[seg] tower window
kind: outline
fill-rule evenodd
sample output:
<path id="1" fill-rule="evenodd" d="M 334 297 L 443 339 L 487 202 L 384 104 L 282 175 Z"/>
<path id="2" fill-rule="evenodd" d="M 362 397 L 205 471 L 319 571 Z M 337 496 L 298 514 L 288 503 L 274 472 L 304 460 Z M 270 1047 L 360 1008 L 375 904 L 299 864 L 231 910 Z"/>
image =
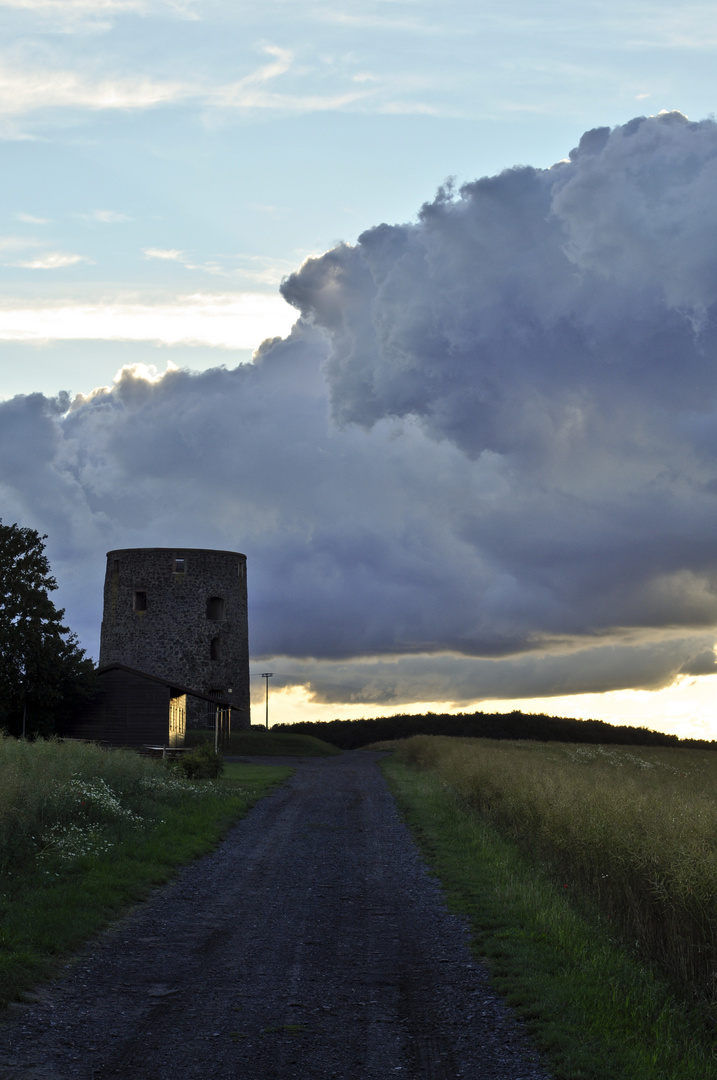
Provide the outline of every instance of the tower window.
<path id="1" fill-rule="evenodd" d="M 181 556 L 175 556 L 174 561 L 174 574 L 184 574 L 186 571 L 186 562 L 185 557 Z"/>
<path id="2" fill-rule="evenodd" d="M 147 610 L 147 595 L 146 591 L 134 591 L 133 610 L 136 612 L 143 612 Z"/>
<path id="3" fill-rule="evenodd" d="M 212 639 L 210 643 L 210 659 L 214 661 L 220 660 L 220 638 L 217 636 Z"/>
<path id="4" fill-rule="evenodd" d="M 206 608 L 206 618 L 212 621 L 221 621 L 224 617 L 224 599 L 217 596 L 208 598 Z"/>

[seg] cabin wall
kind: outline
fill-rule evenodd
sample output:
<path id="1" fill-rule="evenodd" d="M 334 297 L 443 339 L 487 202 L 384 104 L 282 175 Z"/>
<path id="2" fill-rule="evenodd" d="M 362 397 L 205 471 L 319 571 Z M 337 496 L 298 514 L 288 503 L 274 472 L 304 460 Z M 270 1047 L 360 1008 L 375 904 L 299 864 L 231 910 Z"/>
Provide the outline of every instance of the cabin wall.
<path id="1" fill-rule="evenodd" d="M 68 732 L 72 737 L 95 740 L 112 746 L 140 748 L 144 745 L 182 745 L 184 741 L 184 730 L 180 730 L 176 718 L 174 731 L 170 733 L 170 691 L 169 687 L 126 671 L 115 669 L 100 674 L 101 689 L 95 699 L 79 713 Z M 181 702 L 183 698 L 172 699 Z"/>

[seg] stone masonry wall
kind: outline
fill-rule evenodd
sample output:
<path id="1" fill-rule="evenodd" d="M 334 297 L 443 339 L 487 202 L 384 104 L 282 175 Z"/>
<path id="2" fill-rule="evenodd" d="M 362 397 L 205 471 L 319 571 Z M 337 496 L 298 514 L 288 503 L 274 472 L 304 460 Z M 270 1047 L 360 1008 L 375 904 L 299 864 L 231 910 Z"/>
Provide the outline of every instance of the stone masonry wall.
<path id="1" fill-rule="evenodd" d="M 109 551 L 107 558 L 99 665 L 117 662 L 233 702 L 232 727 L 250 726 L 246 556 L 240 553 L 206 549 L 140 548 Z M 194 717 L 190 709 L 187 723 L 197 720 L 196 703 Z"/>

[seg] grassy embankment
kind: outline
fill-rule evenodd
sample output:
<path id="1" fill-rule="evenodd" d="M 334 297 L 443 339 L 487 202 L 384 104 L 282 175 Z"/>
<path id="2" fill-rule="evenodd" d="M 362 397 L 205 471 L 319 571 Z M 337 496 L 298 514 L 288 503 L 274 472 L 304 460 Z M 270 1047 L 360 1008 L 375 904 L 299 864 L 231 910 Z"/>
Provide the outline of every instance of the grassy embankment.
<path id="1" fill-rule="evenodd" d="M 523 1015 L 558 1080 L 703 1080 L 717 1076 L 716 978 L 717 960 L 717 759 L 713 752 L 677 749 L 580 747 L 566 744 L 509 743 L 421 736 L 396 745 L 396 755 L 383 764 L 390 782 L 428 860 L 445 885 L 451 903 L 470 917 L 476 950 L 488 960 L 500 988 Z"/>
<path id="2" fill-rule="evenodd" d="M 290 769 L 239 764 L 227 765 L 226 780 L 190 781 L 129 751 L 107 751 L 91 744 L 29 743 L 0 737 L 0 1006 L 18 997 L 33 984 L 51 974 L 58 962 L 130 904 L 146 897 L 151 889 L 171 877 L 175 869 L 212 849 L 229 827 L 267 791 L 290 774 Z"/>
<path id="3" fill-rule="evenodd" d="M 343 753 L 340 749 L 314 736 L 254 727 L 252 730 L 233 732 L 230 737 L 230 746 L 226 754 L 232 756 L 328 756 Z M 185 745 L 194 746 L 213 739 L 213 733 L 206 730 L 188 730 Z"/>

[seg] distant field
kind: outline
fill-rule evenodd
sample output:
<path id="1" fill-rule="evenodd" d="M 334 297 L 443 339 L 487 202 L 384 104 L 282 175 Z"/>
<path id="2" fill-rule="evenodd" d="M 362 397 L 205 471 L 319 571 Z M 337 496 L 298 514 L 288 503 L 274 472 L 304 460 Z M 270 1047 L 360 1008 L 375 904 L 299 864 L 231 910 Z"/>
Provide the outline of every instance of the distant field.
<path id="1" fill-rule="evenodd" d="M 527 858 L 549 870 L 578 906 L 594 915 L 641 957 L 655 964 L 690 996 L 717 1006 L 717 757 L 714 752 L 688 749 L 582 746 L 568 744 L 480 740 L 419 736 L 396 745 L 396 758 L 411 767 L 434 774 L 454 799 L 516 842 Z"/>
<path id="2" fill-rule="evenodd" d="M 341 750 L 311 735 L 290 733 L 282 731 L 270 731 L 252 730 L 231 733 L 229 755 L 236 756 L 324 756 L 340 754 Z M 190 746 L 213 739 L 213 733 L 201 730 L 189 730 L 187 734 L 186 744 Z"/>

